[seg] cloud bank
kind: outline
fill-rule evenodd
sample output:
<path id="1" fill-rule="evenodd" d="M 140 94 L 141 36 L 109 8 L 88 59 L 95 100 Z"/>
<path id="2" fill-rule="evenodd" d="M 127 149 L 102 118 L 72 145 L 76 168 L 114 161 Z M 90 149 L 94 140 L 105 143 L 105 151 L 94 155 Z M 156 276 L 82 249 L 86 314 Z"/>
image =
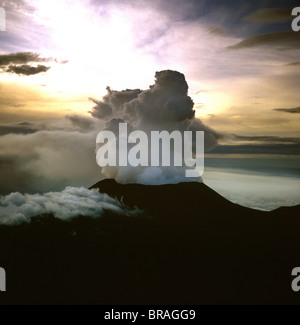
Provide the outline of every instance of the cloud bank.
<path id="1" fill-rule="evenodd" d="M 103 216 L 106 211 L 126 216 L 134 216 L 140 213 L 138 209 L 129 210 L 119 201 L 104 194 L 100 194 L 98 190 L 96 189 L 89 190 L 83 187 L 78 188 L 74 187 L 67 187 L 61 192 L 51 192 L 43 194 L 36 194 L 32 195 L 15 192 L 8 195 L 0 197 L 0 224 L 10 225 L 17 224 L 24 222 L 29 222 L 31 217 L 46 214 L 52 214 L 57 218 L 64 220 L 69 220 L 75 217 L 82 216 L 86 216 L 96 218 Z"/>
<path id="2" fill-rule="evenodd" d="M 100 172 L 95 157 L 95 142 L 97 131 L 104 124 L 95 119 L 82 116 L 70 115 L 65 120 L 55 120 L 15 123 L 7 125 L 0 125 L 0 167 L 1 171 L 0 176 L 0 194 L 4 195 L 14 191 L 20 191 L 29 193 L 44 192 L 56 190 L 61 190 L 66 186 L 89 186 L 103 177 Z"/>

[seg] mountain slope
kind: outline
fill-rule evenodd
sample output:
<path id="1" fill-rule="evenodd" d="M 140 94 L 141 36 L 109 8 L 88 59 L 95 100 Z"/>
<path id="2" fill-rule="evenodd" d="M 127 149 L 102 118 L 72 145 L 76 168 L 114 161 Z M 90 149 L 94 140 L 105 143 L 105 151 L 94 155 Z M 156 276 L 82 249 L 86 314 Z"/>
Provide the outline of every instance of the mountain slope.
<path id="1" fill-rule="evenodd" d="M 131 207 L 136 206 L 141 209 L 146 211 L 149 215 L 161 222 L 182 223 L 210 224 L 212 222 L 228 223 L 239 222 L 240 216 L 261 215 L 265 213 L 237 205 L 229 201 L 211 189 L 203 183 L 195 182 L 189 182 L 176 184 L 156 185 L 126 184 L 118 184 L 114 179 L 106 179 L 95 184 L 90 188 L 98 188 L 101 193 L 105 193 L 122 201 L 127 205 Z"/>
<path id="2" fill-rule="evenodd" d="M 300 266 L 299 253 L 300 212 L 299 207 L 281 208 L 271 212 L 264 212 L 241 207 L 228 201 L 202 183 L 185 183 L 170 185 L 152 186 L 132 184 L 122 185 L 112 180 L 103 180 L 92 187 L 118 198 L 128 205 L 139 207 L 143 213 L 136 217 L 127 217 L 110 213 L 101 218 L 79 217 L 67 222 L 48 216 L 34 217 L 30 223 L 17 226 L 0 226 L 0 246 L 5 248 L 0 251 L 0 262 L 7 272 L 7 292 L 0 295 L 0 304 L 187 304 L 300 304 L 300 295 L 291 290 L 291 272 L 294 267 Z"/>

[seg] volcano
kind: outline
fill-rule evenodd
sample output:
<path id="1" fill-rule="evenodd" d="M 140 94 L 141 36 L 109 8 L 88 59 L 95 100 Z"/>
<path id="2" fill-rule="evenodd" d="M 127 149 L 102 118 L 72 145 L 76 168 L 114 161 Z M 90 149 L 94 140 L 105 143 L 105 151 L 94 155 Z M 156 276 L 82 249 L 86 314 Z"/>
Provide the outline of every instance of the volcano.
<path id="1" fill-rule="evenodd" d="M 159 222 L 189 224 L 208 225 L 214 223 L 225 224 L 235 223 L 239 222 L 241 215 L 253 215 L 254 211 L 256 215 L 262 214 L 257 211 L 232 203 L 211 189 L 203 183 L 195 182 L 189 182 L 176 184 L 156 185 L 126 184 L 119 184 L 113 179 L 106 179 L 95 184 L 90 187 L 99 189 L 100 193 L 105 193 L 112 197 L 122 201 L 126 205 L 132 208 L 137 207 L 144 211 L 146 215 Z"/>
<path id="2" fill-rule="evenodd" d="M 67 222 L 57 219 L 50 215 L 33 218 L 30 223 L 13 226 L 0 226 L 0 247 L 9 247 L 9 250 L 1 250 L 0 259 L 9 276 L 8 289 L 0 298 L 2 304 L 180 304 L 300 304 L 300 295 L 291 290 L 292 269 L 299 266 L 299 257 L 300 206 L 280 208 L 270 212 L 254 210 L 230 202 L 202 183 L 197 182 L 161 185 L 119 184 L 113 180 L 107 179 L 94 184 L 91 188 L 98 188 L 100 192 L 116 198 L 131 208 L 137 208 L 140 213 L 132 218 L 110 212 L 100 219 L 81 216 Z"/>

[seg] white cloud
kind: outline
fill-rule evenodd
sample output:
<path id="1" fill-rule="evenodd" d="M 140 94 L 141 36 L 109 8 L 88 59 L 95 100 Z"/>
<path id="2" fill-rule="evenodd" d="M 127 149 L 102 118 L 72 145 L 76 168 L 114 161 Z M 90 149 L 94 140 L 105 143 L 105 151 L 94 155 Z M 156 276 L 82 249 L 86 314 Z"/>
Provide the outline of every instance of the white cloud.
<path id="1" fill-rule="evenodd" d="M 64 220 L 68 220 L 81 215 L 97 218 L 102 216 L 105 211 L 109 211 L 118 214 L 129 216 L 137 215 L 139 211 L 136 209 L 130 210 L 117 200 L 105 194 L 100 194 L 98 190 L 96 189 L 89 190 L 83 187 L 78 188 L 74 187 L 66 187 L 62 192 L 50 192 L 43 194 L 23 194 L 16 192 L 0 197 L 0 224 L 17 224 L 30 221 L 30 218 L 36 216 L 44 214 L 52 214 L 57 218 Z"/>

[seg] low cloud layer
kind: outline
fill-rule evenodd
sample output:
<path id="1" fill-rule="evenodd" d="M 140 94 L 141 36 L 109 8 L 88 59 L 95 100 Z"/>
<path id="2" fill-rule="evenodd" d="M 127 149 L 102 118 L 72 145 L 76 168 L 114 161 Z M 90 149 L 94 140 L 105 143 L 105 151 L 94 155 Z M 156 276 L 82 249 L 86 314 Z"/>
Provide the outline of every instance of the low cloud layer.
<path id="1" fill-rule="evenodd" d="M 109 212 L 126 216 L 133 216 L 139 213 L 138 209 L 129 210 L 121 203 L 117 200 L 105 194 L 100 194 L 97 189 L 89 190 L 83 187 L 78 188 L 74 187 L 66 187 L 62 192 L 51 192 L 43 194 L 22 194 L 17 191 L 6 196 L 0 196 L 0 224 L 4 224 L 8 225 L 17 224 L 24 222 L 29 222 L 31 217 L 47 214 L 52 214 L 57 218 L 64 220 L 68 220 L 81 215 L 96 218 L 101 217 L 105 212 Z"/>
<path id="2" fill-rule="evenodd" d="M 61 190 L 66 186 L 88 186 L 100 180 L 102 177 L 95 158 L 95 141 L 97 129 L 101 128 L 103 124 L 95 119 L 82 116 L 70 115 L 66 120 L 54 120 L 16 123 L 4 125 L 0 125 L 0 194 L 4 195 L 16 191 L 20 191 L 29 193 L 44 192 L 56 190 Z"/>
<path id="3" fill-rule="evenodd" d="M 277 143 L 281 144 L 284 143 L 295 144 L 299 145 L 300 143 L 300 138 L 298 137 L 289 137 L 269 136 L 247 136 L 241 135 L 233 134 L 231 135 L 235 141 L 241 141 L 239 142 L 245 141 L 249 141 L 255 143 L 268 144 L 273 143 Z"/>
<path id="4" fill-rule="evenodd" d="M 211 154 L 224 155 L 265 155 L 288 156 L 299 156 L 300 141 L 300 137 L 291 137 L 269 136 L 264 135 L 258 136 L 230 134 L 226 140 L 220 145 L 214 149 L 210 152 Z"/>
<path id="5" fill-rule="evenodd" d="M 281 177 L 278 173 L 274 173 L 273 175 L 261 173 L 241 167 L 243 163 L 239 162 L 240 167 L 234 168 L 206 168 L 204 176 L 204 182 L 210 187 L 232 202 L 251 208 L 266 210 L 273 210 L 282 206 L 293 206 L 299 204 L 299 196 L 300 184 L 299 173 L 297 177 Z"/>

